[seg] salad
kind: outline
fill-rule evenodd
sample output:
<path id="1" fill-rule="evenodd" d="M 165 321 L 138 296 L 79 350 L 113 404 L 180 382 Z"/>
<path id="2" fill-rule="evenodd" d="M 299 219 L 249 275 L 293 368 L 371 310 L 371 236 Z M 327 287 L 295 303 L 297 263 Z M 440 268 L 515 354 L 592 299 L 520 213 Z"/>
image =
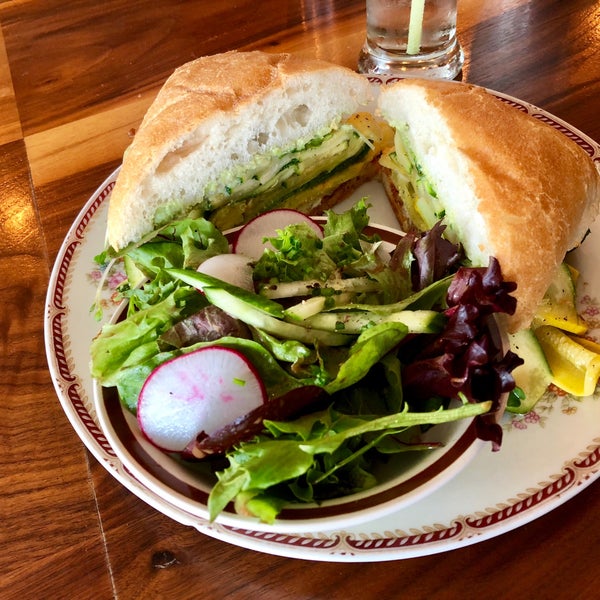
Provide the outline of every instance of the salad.
<path id="1" fill-rule="evenodd" d="M 499 449 L 502 432 L 498 422 L 507 393 L 516 387 L 511 371 L 523 362 L 498 341 L 494 315 L 515 312 L 514 284 L 503 280 L 499 263 L 492 258 L 487 268 L 468 266 L 460 247 L 444 239 L 441 223 L 424 233 L 407 233 L 394 246 L 383 241 L 369 225 L 368 206 L 365 198 L 343 213 L 327 212 L 323 224 L 294 211 L 278 210 L 263 214 L 235 232 L 224 234 L 211 222 L 194 214 L 165 226 L 139 244 L 113 257 L 106 252 L 97 257 L 102 265 L 122 259 L 127 278 L 119 290 L 127 305 L 118 321 L 105 325 L 91 345 L 91 373 L 105 387 L 116 387 L 123 405 L 135 415 L 147 440 L 179 460 L 209 464 L 216 477 L 207 505 L 212 520 L 233 500 L 237 511 L 271 523 L 289 503 L 310 503 L 363 491 L 377 484 L 378 467 L 400 452 L 434 452 L 439 443 L 421 442 L 419 434 L 438 423 L 475 418 L 477 435 Z"/>

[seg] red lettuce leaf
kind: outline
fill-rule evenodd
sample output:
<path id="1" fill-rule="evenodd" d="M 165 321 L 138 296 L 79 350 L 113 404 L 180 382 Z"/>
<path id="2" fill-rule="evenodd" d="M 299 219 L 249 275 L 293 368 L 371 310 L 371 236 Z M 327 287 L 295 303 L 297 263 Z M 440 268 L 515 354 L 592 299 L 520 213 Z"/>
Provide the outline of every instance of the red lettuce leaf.
<path id="1" fill-rule="evenodd" d="M 496 451 L 501 446 L 502 432 L 498 419 L 504 409 L 502 402 L 506 393 L 515 388 L 515 382 L 511 372 L 523 361 L 510 350 L 505 352 L 491 316 L 498 313 L 514 314 L 517 301 L 509 294 L 517 288 L 513 282 L 504 282 L 498 261 L 492 257 L 487 268 L 459 268 L 447 293 L 448 308 L 445 312 L 448 320 L 444 330 L 439 334 L 432 336 L 416 336 L 400 350 L 404 366 L 402 375 L 405 398 L 413 407 L 433 396 L 455 398 L 462 393 L 470 403 L 492 400 L 493 406 L 490 413 L 477 421 L 478 437 L 491 442 Z"/>
<path id="2" fill-rule="evenodd" d="M 464 258 L 464 254 L 460 245 L 456 245 L 441 236 L 447 227 L 438 222 L 429 230 L 415 240 L 412 249 L 415 259 L 412 271 L 413 286 L 416 291 L 423 289 L 431 284 L 456 270 Z"/>

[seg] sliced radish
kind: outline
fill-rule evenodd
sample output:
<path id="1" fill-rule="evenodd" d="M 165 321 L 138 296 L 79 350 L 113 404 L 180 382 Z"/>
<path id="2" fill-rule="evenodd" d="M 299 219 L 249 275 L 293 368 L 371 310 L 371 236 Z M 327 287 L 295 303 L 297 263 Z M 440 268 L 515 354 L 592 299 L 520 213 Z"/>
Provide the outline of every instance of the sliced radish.
<path id="1" fill-rule="evenodd" d="M 262 256 L 264 249 L 271 245 L 262 241 L 266 238 L 276 237 L 277 231 L 293 224 L 304 223 L 311 227 L 319 237 L 323 237 L 322 227 L 302 212 L 291 209 L 276 209 L 261 214 L 250 221 L 239 231 L 233 243 L 233 249 L 236 254 L 242 254 L 256 260 Z"/>
<path id="2" fill-rule="evenodd" d="M 151 443 L 168 452 L 181 452 L 202 432 L 209 435 L 221 429 L 233 421 L 262 405 L 267 397 L 265 388 L 250 362 L 240 353 L 233 349 L 212 345 L 172 359 L 157 367 L 147 379 L 138 398 L 137 411 L 138 422 L 143 433 Z"/>
<path id="3" fill-rule="evenodd" d="M 209 258 L 199 265 L 197 271 L 220 279 L 231 284 L 250 291 L 254 291 L 254 287 L 252 275 L 252 268 L 249 262 L 249 258 L 241 254 L 221 254 Z"/>

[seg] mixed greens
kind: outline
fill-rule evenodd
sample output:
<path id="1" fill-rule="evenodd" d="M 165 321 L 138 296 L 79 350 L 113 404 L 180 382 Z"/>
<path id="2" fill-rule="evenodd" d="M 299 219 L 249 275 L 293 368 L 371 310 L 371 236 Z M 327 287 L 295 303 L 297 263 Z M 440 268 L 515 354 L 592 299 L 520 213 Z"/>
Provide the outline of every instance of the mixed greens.
<path id="1" fill-rule="evenodd" d="M 208 502 L 213 519 L 233 500 L 238 511 L 271 522 L 289 502 L 316 502 L 374 487 L 378 466 L 395 453 L 436 449 L 436 444 L 420 444 L 418 432 L 437 423 L 475 417 L 478 436 L 499 449 L 502 431 L 497 422 L 503 396 L 515 387 L 511 372 L 521 361 L 514 353 L 504 351 L 492 323 L 493 314 L 515 312 L 514 284 L 504 281 L 498 263 L 493 258 L 487 268 L 467 267 L 460 247 L 444 239 L 440 223 L 425 233 L 409 233 L 390 251 L 369 227 L 368 206 L 364 200 L 340 215 L 330 210 L 321 235 L 303 221 L 278 230 L 260 257 L 249 260 L 254 284 L 250 290 L 202 272 L 201 265 L 214 256 L 231 253 L 230 240 L 212 222 L 192 216 L 173 223 L 122 255 L 128 280 L 119 289 L 128 306 L 121 320 L 104 326 L 91 347 L 91 373 L 104 387 L 116 387 L 124 405 L 135 414 L 143 386 L 160 365 L 210 346 L 234 350 L 250 364 L 265 390 L 265 402 L 215 431 L 198 431 L 176 457 L 181 460 L 209 462 L 216 472 L 216 482 Z"/>

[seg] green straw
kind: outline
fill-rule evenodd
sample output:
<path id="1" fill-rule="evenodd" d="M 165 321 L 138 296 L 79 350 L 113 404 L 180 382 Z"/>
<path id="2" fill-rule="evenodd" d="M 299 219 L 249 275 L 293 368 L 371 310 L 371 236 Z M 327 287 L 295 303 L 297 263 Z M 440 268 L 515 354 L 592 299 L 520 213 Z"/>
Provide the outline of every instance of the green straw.
<path id="1" fill-rule="evenodd" d="M 411 5 L 409 25 L 407 47 L 407 54 L 411 55 L 419 53 L 421 43 L 424 9 L 425 0 L 411 0 Z"/>

